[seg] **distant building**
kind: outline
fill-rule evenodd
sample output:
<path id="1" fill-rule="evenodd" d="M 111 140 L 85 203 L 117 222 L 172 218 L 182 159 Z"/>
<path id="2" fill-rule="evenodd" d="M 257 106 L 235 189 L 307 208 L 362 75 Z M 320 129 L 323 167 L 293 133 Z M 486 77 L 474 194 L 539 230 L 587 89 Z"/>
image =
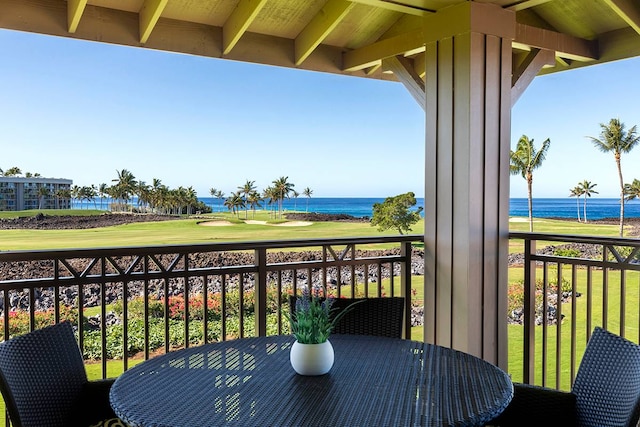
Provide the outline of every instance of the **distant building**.
<path id="1" fill-rule="evenodd" d="M 71 198 L 63 194 L 70 191 L 73 181 L 66 179 L 60 179 L 37 177 L 0 176 L 0 211 L 14 211 L 38 209 L 70 209 L 71 205 Z"/>

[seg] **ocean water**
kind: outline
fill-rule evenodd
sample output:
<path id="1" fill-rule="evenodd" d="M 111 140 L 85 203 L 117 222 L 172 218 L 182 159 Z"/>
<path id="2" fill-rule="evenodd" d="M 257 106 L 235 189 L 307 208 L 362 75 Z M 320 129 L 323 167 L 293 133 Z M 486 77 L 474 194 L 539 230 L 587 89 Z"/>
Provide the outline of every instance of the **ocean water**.
<path id="1" fill-rule="evenodd" d="M 285 201 L 283 207 L 288 210 L 306 211 L 308 202 L 308 211 L 322 213 L 340 213 L 347 214 L 357 217 L 372 216 L 372 204 L 384 202 L 384 198 L 313 198 L 300 197 L 296 200 L 290 199 Z M 577 218 L 577 207 L 575 198 L 538 198 L 533 200 L 533 216 L 540 218 Z M 599 198 L 588 198 L 587 203 L 587 219 L 619 218 L 619 199 Z M 528 216 L 528 203 L 527 198 L 510 198 L 510 216 Z M 640 217 L 640 202 L 635 200 L 625 203 L 625 217 Z M 209 198 L 200 199 L 208 204 L 217 203 L 214 207 L 214 211 L 219 210 L 222 202 Z M 583 199 L 579 199 L 580 217 L 583 218 Z M 417 206 L 424 207 L 424 198 L 417 198 Z"/>
<path id="2" fill-rule="evenodd" d="M 295 211 L 338 214 L 346 214 L 356 217 L 371 217 L 374 203 L 382 203 L 385 198 L 326 198 L 314 197 L 308 198 L 301 196 L 296 199 L 292 198 L 284 201 L 283 208 L 287 211 Z M 533 198 L 533 216 L 540 218 L 577 218 L 577 202 L 575 198 Z M 587 218 L 592 220 L 606 218 L 619 218 L 619 199 L 605 198 L 588 198 L 587 203 Z M 511 198 L 510 203 L 510 216 L 528 217 L 528 203 L 526 198 Z M 640 201 L 633 200 L 625 203 L 625 218 L 640 217 Z M 227 211 L 223 204 L 223 200 L 216 199 L 209 197 L 198 198 L 212 208 L 213 212 Z M 73 204 L 73 208 L 95 208 L 93 203 L 82 202 Z M 583 199 L 579 200 L 580 217 L 583 217 Z M 417 198 L 417 206 L 424 207 L 424 198 Z"/>

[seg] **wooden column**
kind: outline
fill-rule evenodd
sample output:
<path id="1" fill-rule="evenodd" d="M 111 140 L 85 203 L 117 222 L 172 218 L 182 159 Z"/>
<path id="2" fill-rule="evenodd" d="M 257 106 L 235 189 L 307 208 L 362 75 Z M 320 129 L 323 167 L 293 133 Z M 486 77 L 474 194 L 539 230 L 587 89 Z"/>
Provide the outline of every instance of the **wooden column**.
<path id="1" fill-rule="evenodd" d="M 425 277 L 425 341 L 463 350 L 506 368 L 507 346 L 506 307 L 508 238 L 510 121 L 512 60 L 511 43 L 515 33 L 515 13 L 490 4 L 467 2 L 442 10 L 425 18 L 426 56 Z"/>

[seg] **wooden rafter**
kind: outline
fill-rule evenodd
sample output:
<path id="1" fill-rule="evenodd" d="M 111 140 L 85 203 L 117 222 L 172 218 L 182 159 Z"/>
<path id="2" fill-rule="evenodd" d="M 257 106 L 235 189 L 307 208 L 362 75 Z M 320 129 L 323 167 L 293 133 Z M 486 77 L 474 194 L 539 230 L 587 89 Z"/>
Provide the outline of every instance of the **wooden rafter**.
<path id="1" fill-rule="evenodd" d="M 299 66 L 311 53 L 330 33 L 347 14 L 354 5 L 354 3 L 344 0 L 329 0 L 323 7 L 295 39 L 295 65 Z"/>
<path id="2" fill-rule="evenodd" d="M 225 23 L 223 27 L 223 54 L 229 54 L 244 33 L 266 3 L 266 0 L 241 0 L 235 9 Z"/>
<path id="3" fill-rule="evenodd" d="M 640 7 L 637 2 L 629 0 L 604 0 L 604 2 L 612 9 L 630 26 L 640 35 Z"/>
<path id="4" fill-rule="evenodd" d="M 348 71 L 359 70 L 370 66 L 376 62 L 393 56 L 414 54 L 424 51 L 427 34 L 435 37 L 452 31 L 451 27 L 457 25 L 458 11 L 450 9 L 444 9 L 443 11 L 425 18 L 425 27 L 382 40 L 366 46 L 347 52 L 343 56 L 343 70 Z M 598 45 L 597 41 L 588 40 L 553 31 L 518 23 L 516 25 L 513 46 L 523 50 L 539 49 L 557 52 L 558 56 L 568 59 L 580 61 L 593 61 L 599 58 Z M 500 16 L 487 14 L 495 20 L 478 21 L 485 24 L 485 30 L 490 34 L 493 28 L 499 28 Z M 437 19 L 439 14 L 451 14 L 451 19 L 447 16 Z M 478 9 L 489 5 L 476 5 Z"/>
<path id="5" fill-rule="evenodd" d="M 409 0 L 405 1 L 381 0 L 348 0 L 355 3 L 363 4 L 392 11 L 418 16 L 424 16 L 435 12 L 435 10 L 420 7 L 418 3 Z"/>
<path id="6" fill-rule="evenodd" d="M 422 28 L 406 33 L 385 39 L 364 47 L 347 52 L 343 56 L 343 69 L 346 71 L 353 71 L 369 67 L 377 63 L 377 61 L 398 55 L 403 55 L 407 52 L 413 51 L 419 48 L 424 48 L 425 42 Z"/>
<path id="7" fill-rule="evenodd" d="M 511 101 L 512 107 L 517 101 L 542 68 L 546 65 L 555 65 L 555 57 L 554 52 L 546 50 L 532 49 L 528 54 L 520 65 L 514 70 L 512 78 Z"/>
<path id="8" fill-rule="evenodd" d="M 598 42 L 594 40 L 587 40 L 561 33 L 518 23 L 516 26 L 516 35 L 513 46 L 527 50 L 533 48 L 555 51 L 557 56 L 574 60 L 586 62 L 597 60 L 599 56 Z"/>
<path id="9" fill-rule="evenodd" d="M 553 0 L 519 0 L 521 1 L 516 1 L 504 7 L 504 8 L 509 10 L 518 11 L 534 7 L 551 1 Z"/>
<path id="10" fill-rule="evenodd" d="M 167 4 L 168 0 L 145 0 L 139 14 L 140 38 L 140 43 L 146 43 L 153 29 L 157 23 L 163 11 Z"/>
<path id="11" fill-rule="evenodd" d="M 403 56 L 396 56 L 388 58 L 383 61 L 383 66 L 387 69 L 392 71 L 397 78 L 405 87 L 420 106 L 424 109 L 425 107 L 425 84 L 421 77 L 415 72 L 413 61 Z"/>
<path id="12" fill-rule="evenodd" d="M 370 67 L 365 69 L 364 71 L 366 75 L 371 75 L 373 74 L 382 67 L 382 61 L 377 61 L 379 62 Z"/>
<path id="13" fill-rule="evenodd" d="M 68 33 L 75 33 L 81 17 L 87 4 L 87 0 L 67 0 L 67 15 Z"/>
<path id="14" fill-rule="evenodd" d="M 425 54 L 424 52 L 417 55 L 413 58 L 414 69 L 415 73 L 423 79 L 425 78 L 426 72 L 426 52 Z"/>

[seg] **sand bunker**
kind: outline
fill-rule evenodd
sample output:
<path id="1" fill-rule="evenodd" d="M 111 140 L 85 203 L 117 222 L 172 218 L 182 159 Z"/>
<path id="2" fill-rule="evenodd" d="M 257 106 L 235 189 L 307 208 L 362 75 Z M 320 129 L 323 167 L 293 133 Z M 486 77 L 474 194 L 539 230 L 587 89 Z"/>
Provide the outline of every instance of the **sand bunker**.
<path id="1" fill-rule="evenodd" d="M 518 217 L 513 217 L 509 219 L 509 222 L 528 222 L 529 220 L 528 218 Z"/>
<path id="2" fill-rule="evenodd" d="M 304 221 L 290 221 L 282 223 L 272 224 L 267 223 L 267 221 L 251 220 L 245 220 L 244 222 L 247 224 L 270 225 L 268 226 L 309 226 L 313 224 L 312 222 Z"/>
<path id="3" fill-rule="evenodd" d="M 268 224 L 267 221 L 251 220 L 245 220 L 244 222 L 247 224 L 259 225 L 280 226 L 286 226 L 290 227 L 295 226 L 309 226 L 313 224 L 312 222 L 304 221 L 290 221 L 282 223 L 274 224 Z M 230 226 L 234 224 L 230 222 L 225 220 L 214 220 L 212 221 L 208 221 L 200 222 L 199 225 L 206 226 Z"/>
<path id="4" fill-rule="evenodd" d="M 275 226 L 309 226 L 313 224 L 312 222 L 302 221 L 290 221 L 288 222 L 276 224 L 272 224 Z"/>
<path id="5" fill-rule="evenodd" d="M 234 225 L 230 222 L 225 220 L 214 220 L 216 221 L 212 221 L 200 222 L 199 225 L 206 226 L 229 226 Z"/>

